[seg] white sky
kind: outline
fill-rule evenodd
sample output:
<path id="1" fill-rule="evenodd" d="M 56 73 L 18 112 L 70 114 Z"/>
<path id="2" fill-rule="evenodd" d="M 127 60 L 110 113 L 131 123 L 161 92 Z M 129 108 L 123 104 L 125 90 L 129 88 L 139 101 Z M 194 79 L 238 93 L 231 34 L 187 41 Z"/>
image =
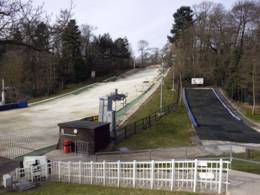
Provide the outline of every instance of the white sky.
<path id="1" fill-rule="evenodd" d="M 85 24 L 89 24 L 98 27 L 94 34 L 102 34 L 108 32 L 114 38 L 126 36 L 128 39 L 136 55 L 138 55 L 137 50 L 137 42 L 142 39 L 147 40 L 151 47 L 155 47 L 162 48 L 166 41 L 172 25 L 173 19 L 172 15 L 181 5 L 191 6 L 195 4 L 198 4 L 202 1 L 190 0 L 74 0 L 74 6 L 73 13 L 78 25 Z M 70 5 L 70 0 L 32 0 L 36 5 L 44 3 L 44 7 L 48 14 L 57 15 L 61 9 L 68 8 Z M 230 8 L 237 0 L 215 0 L 214 2 L 223 4 L 226 8 Z"/>

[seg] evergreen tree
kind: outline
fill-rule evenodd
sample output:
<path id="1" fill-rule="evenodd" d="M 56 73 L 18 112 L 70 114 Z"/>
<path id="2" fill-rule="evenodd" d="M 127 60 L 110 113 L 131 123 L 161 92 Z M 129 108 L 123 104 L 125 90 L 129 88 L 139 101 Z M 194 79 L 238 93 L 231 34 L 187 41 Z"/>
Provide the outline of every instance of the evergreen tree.
<path id="1" fill-rule="evenodd" d="M 185 29 L 186 29 L 191 26 L 193 21 L 192 17 L 192 12 L 193 12 L 189 6 L 183 6 L 179 8 L 176 13 L 175 12 L 173 16 L 174 18 L 174 23 L 171 31 L 172 36 L 168 36 L 169 41 L 172 42 L 173 42 L 178 39 L 181 34 L 184 33 Z"/>
<path id="2" fill-rule="evenodd" d="M 73 82 L 77 82 L 82 81 L 86 79 L 87 75 L 86 76 L 87 69 L 84 64 L 81 53 L 81 39 L 80 32 L 75 20 L 70 20 L 62 35 L 62 58 L 60 66 L 60 72 L 63 79 L 64 84 Z"/>

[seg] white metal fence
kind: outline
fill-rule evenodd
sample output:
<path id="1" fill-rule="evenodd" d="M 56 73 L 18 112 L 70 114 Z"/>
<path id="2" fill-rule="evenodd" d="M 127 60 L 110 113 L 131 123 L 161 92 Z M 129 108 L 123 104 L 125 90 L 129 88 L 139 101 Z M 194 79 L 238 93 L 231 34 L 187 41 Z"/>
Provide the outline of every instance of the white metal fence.
<path id="1" fill-rule="evenodd" d="M 119 161 L 115 162 L 63 162 L 52 162 L 47 165 L 37 166 L 30 168 L 18 168 L 13 174 L 15 182 L 24 179 L 25 179 L 35 182 L 40 182 L 44 180 L 84 184 L 94 184 L 108 186 L 126 187 L 152 189 L 171 190 L 216 193 L 226 192 L 228 188 L 228 177 L 230 162 L 221 160 L 182 160 L 160 161 L 140 161 L 123 162 Z"/>

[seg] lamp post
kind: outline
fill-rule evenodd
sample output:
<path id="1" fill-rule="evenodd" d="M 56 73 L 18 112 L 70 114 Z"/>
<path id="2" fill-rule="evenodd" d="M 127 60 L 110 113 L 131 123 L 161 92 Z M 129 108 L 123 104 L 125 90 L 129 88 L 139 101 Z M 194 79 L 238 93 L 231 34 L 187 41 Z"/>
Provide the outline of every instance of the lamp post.
<path id="1" fill-rule="evenodd" d="M 5 92 L 4 79 L 2 79 L 2 86 L 1 99 L 1 104 L 4 105 L 5 103 Z"/>
<path id="2" fill-rule="evenodd" d="M 161 69 L 161 81 L 160 86 L 161 84 L 160 97 L 160 112 L 163 113 L 163 89 L 164 75 L 164 63 L 162 58 Z"/>

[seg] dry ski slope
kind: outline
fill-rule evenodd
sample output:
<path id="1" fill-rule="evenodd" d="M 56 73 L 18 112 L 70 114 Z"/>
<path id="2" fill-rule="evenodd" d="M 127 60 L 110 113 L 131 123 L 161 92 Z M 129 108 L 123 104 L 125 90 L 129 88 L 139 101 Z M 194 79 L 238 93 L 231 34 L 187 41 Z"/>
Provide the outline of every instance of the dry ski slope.
<path id="1" fill-rule="evenodd" d="M 227 141 L 247 143 L 260 143 L 260 133 L 249 127 L 245 123 L 230 112 L 221 102 L 218 98 L 213 89 L 186 89 L 186 95 L 191 107 L 191 109 L 198 122 L 199 126 L 196 130 L 200 139 L 204 140 Z"/>
<path id="2" fill-rule="evenodd" d="M 20 136 L 31 139 L 18 139 L 18 140 L 14 147 L 20 148 L 22 145 L 24 149 L 28 148 L 28 150 L 35 149 L 51 145 L 57 143 L 58 129 L 57 124 L 62 122 L 80 119 L 89 116 L 98 114 L 99 98 L 112 92 L 117 88 L 120 93 L 127 93 L 127 102 L 131 101 L 143 93 L 147 89 L 157 80 L 159 72 L 159 66 L 154 66 L 144 69 L 142 69 L 133 74 L 128 74 L 114 82 L 103 83 L 99 83 L 94 87 L 87 90 L 44 103 L 39 104 L 25 109 L 0 112 L 0 157 L 5 151 L 6 140 L 11 139 L 15 140 L 15 137 Z M 119 108 L 118 104 L 117 108 Z M 148 81 L 150 82 L 143 82 Z"/>

